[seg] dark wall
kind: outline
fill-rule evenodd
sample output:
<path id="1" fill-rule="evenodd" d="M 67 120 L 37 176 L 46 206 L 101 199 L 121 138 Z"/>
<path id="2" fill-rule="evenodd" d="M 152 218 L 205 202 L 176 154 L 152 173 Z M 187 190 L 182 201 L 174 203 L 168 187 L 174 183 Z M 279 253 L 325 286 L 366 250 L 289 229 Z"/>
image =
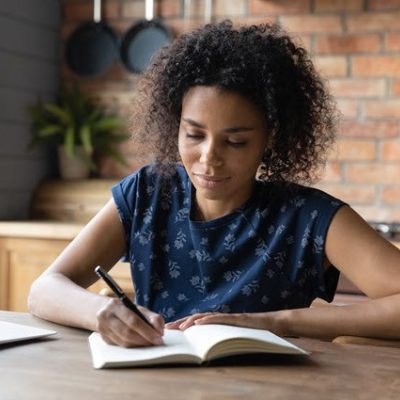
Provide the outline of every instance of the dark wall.
<path id="1" fill-rule="evenodd" d="M 28 153 L 27 146 L 30 140 L 30 119 L 26 109 L 40 97 L 46 99 L 52 98 L 58 86 L 59 78 L 60 39 L 59 35 L 61 16 L 60 0 L 13 0 L 9 1 L 0 1 L 0 219 L 4 220 L 28 218 L 32 193 L 42 179 L 49 174 L 49 158 L 42 148 Z"/>

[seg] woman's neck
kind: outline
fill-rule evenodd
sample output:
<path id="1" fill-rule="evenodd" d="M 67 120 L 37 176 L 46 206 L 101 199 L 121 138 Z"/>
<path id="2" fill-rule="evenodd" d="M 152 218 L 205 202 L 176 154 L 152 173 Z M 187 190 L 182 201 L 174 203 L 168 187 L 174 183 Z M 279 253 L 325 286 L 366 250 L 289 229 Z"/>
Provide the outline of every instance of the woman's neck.
<path id="1" fill-rule="evenodd" d="M 193 205 L 192 207 L 194 220 L 199 221 L 208 221 L 223 217 L 224 216 L 230 214 L 235 210 L 243 205 L 247 201 L 250 196 L 248 196 L 241 201 L 239 205 L 238 202 L 233 203 L 229 203 L 225 201 L 214 200 L 206 199 L 197 199 L 195 194 L 193 201 Z"/>

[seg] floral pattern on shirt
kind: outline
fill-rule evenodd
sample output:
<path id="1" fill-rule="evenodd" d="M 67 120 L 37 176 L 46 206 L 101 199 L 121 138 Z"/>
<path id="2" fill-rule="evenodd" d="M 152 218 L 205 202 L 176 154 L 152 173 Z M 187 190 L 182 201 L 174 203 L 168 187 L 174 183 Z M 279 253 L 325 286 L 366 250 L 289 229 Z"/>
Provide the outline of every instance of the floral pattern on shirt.
<path id="1" fill-rule="evenodd" d="M 230 214 L 212 221 L 198 222 L 190 219 L 192 204 L 193 189 L 185 170 L 177 164 L 175 174 L 167 181 L 158 174 L 150 164 L 129 176 L 113 187 L 112 191 L 125 231 L 128 249 L 127 258 L 131 265 L 137 303 L 163 315 L 169 321 L 199 312 L 213 311 L 224 312 L 257 312 L 308 306 L 316 296 L 331 300 L 337 283 L 338 272 L 333 266 L 325 273 L 323 267 L 325 236 L 331 220 L 335 213 L 344 203 L 321 191 L 296 185 L 278 189 L 272 184 L 257 183 L 252 197 L 241 207 Z"/>

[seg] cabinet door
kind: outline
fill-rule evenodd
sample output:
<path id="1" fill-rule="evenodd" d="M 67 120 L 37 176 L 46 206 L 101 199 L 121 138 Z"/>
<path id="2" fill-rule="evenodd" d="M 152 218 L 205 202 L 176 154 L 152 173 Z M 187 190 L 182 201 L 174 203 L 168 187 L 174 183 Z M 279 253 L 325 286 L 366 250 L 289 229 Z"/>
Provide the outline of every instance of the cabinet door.
<path id="1" fill-rule="evenodd" d="M 0 263 L 0 292 L 2 292 L 0 299 L 0 309 L 25 312 L 28 311 L 27 300 L 30 288 L 34 280 L 48 267 L 67 245 L 69 241 L 64 240 L 9 238 L 0 240 L 1 259 Z M 130 277 L 129 264 L 123 263 L 118 263 L 111 269 L 110 273 L 125 290 L 132 286 Z M 107 286 L 101 281 L 97 281 L 88 289 L 98 293 Z"/>
<path id="2" fill-rule="evenodd" d="M 34 280 L 49 266 L 65 247 L 68 243 L 67 241 L 53 240 L 41 239 L 43 240 L 21 239 L 13 239 L 8 242 L 7 250 L 8 254 L 8 309 L 14 311 L 21 311 L 25 312 L 28 310 L 27 303 L 27 298 L 31 286 Z"/>

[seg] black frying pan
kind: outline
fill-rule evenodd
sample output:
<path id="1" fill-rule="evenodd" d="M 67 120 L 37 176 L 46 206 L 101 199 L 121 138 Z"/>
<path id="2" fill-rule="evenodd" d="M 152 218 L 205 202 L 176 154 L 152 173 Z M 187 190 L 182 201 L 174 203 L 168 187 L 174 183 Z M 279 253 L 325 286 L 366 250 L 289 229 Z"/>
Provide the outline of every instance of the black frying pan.
<path id="1" fill-rule="evenodd" d="M 118 42 L 116 34 L 108 25 L 101 21 L 101 0 L 94 0 L 94 15 L 93 20 L 82 25 L 75 30 L 68 40 L 66 46 L 66 60 L 68 65 L 75 73 L 85 76 L 93 76 L 103 73 L 116 60 L 118 52 Z"/>
<path id="2" fill-rule="evenodd" d="M 120 54 L 121 60 L 125 66 L 130 72 L 141 73 L 145 70 L 150 61 L 151 57 L 163 46 L 167 44 L 171 41 L 172 35 L 168 27 L 164 25 L 161 21 L 153 18 L 154 4 L 153 0 L 146 0 L 146 14 L 145 19 L 140 21 L 132 26 L 123 37 L 120 49 Z"/>

